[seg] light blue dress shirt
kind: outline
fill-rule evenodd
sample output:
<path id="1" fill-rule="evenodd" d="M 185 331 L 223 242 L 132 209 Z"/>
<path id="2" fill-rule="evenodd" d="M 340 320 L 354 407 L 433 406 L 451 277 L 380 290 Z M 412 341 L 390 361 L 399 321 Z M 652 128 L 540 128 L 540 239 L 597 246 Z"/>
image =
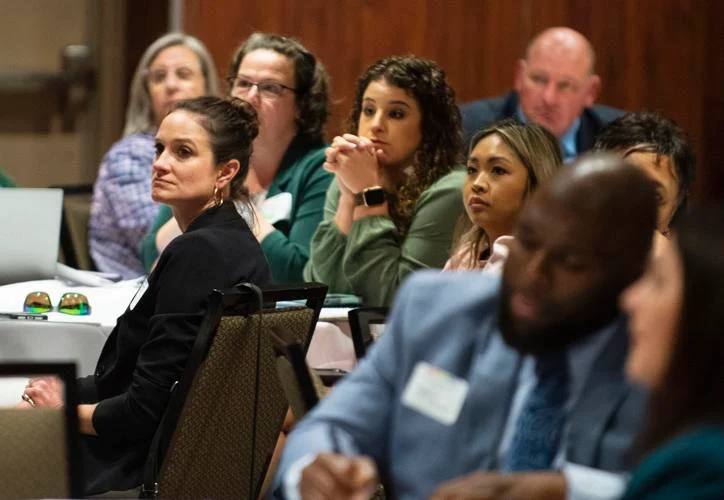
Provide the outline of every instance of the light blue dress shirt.
<path id="1" fill-rule="evenodd" d="M 579 116 L 573 123 L 559 140 L 560 147 L 565 161 L 568 162 L 578 155 L 576 140 L 577 135 L 580 128 L 581 121 Z M 522 123 L 528 123 L 528 120 L 520 107 L 517 109 L 517 119 Z"/>

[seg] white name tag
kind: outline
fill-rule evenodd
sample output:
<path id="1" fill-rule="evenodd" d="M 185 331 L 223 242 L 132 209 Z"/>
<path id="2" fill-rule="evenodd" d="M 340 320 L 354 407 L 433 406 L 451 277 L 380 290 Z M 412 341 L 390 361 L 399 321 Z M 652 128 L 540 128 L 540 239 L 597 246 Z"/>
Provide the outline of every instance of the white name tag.
<path id="1" fill-rule="evenodd" d="M 412 376 L 409 380 L 402 396 L 402 403 L 406 406 L 445 425 L 451 425 L 456 422 L 466 397 L 469 387 L 466 381 L 428 363 L 420 362 L 415 366 Z"/>

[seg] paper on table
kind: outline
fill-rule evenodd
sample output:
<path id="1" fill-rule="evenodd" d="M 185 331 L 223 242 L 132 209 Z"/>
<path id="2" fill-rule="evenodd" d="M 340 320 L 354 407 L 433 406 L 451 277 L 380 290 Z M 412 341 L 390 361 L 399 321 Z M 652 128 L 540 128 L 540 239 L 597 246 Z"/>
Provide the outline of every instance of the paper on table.
<path id="1" fill-rule="evenodd" d="M 95 287 L 109 285 L 120 280 L 122 276 L 110 273 L 104 273 L 74 269 L 62 263 L 58 262 L 56 266 L 56 278 L 67 283 L 76 284 Z"/>
<path id="2" fill-rule="evenodd" d="M 292 195 L 287 192 L 283 192 L 265 199 L 260 208 L 260 211 L 265 218 L 272 224 L 282 220 L 288 220 L 291 218 L 292 208 Z"/>

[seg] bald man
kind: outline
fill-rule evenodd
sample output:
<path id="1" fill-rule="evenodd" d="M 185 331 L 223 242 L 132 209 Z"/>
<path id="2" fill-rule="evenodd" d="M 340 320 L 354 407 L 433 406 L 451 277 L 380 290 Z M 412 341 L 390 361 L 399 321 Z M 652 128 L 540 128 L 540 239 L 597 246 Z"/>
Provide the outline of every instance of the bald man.
<path id="1" fill-rule="evenodd" d="M 583 157 L 537 191 L 522 211 L 502 279 L 477 273 L 418 272 L 401 287 L 383 336 L 352 374 L 342 381 L 289 435 L 273 491 L 287 498 L 365 498 L 382 477 L 394 498 L 409 499 L 427 498 L 437 490 L 441 499 L 451 492 L 488 498 L 525 499 L 587 498 L 589 492 L 614 498 L 624 490 L 629 448 L 636 434 L 645 397 L 626 384 L 623 373 L 628 334 L 617 308 L 617 295 L 642 273 L 656 222 L 656 193 L 645 174 L 614 156 Z M 449 485 L 445 482 L 480 470 Z"/>
<path id="2" fill-rule="evenodd" d="M 505 118 L 514 118 L 524 123 L 531 121 L 546 128 L 559 139 L 564 157 L 569 159 L 592 148 L 596 134 L 606 124 L 621 115 L 622 111 L 606 106 L 594 105 L 601 87 L 600 77 L 595 74 L 595 53 L 589 41 L 577 31 L 564 27 L 548 28 L 539 34 L 529 43 L 524 57 L 518 61 L 515 69 L 514 90 L 503 96 L 468 103 L 461 106 L 465 145 L 469 143 L 475 132 Z"/>

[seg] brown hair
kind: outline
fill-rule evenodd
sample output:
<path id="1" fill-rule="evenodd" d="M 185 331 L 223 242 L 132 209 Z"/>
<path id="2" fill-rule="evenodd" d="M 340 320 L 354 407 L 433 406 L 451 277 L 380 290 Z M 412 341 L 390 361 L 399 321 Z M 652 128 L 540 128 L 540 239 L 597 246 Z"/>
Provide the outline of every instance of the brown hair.
<path id="1" fill-rule="evenodd" d="M 248 201 L 248 191 L 244 184 L 249 168 L 249 160 L 252 153 L 252 144 L 258 133 L 258 120 L 254 108 L 243 100 L 236 98 L 221 98 L 208 96 L 178 101 L 171 111 L 183 110 L 194 114 L 199 118 L 199 122 L 208 134 L 215 164 L 221 164 L 233 159 L 239 161 L 240 167 L 239 171 L 230 184 L 230 199 L 235 200 L 243 200 Z"/>
<path id="2" fill-rule="evenodd" d="M 694 207 L 685 215 L 677 229 L 675 241 L 683 264 L 683 304 L 670 363 L 659 389 L 654 392 L 649 407 L 645 428 L 639 440 L 639 451 L 649 452 L 688 428 L 698 425 L 724 425 L 724 364 L 724 336 L 721 329 L 724 324 L 724 205 L 715 207 Z"/>
<path id="3" fill-rule="evenodd" d="M 492 125 L 476 134 L 472 140 L 469 155 L 481 140 L 493 134 L 497 134 L 514 153 L 519 160 L 526 168 L 528 172 L 528 185 L 525 197 L 529 196 L 540 184 L 546 181 L 554 175 L 562 165 L 562 154 L 557 140 L 551 133 L 541 126 L 532 123 L 521 124 L 511 119 L 507 119 Z M 461 262 L 466 267 L 475 268 L 482 251 L 493 246 L 484 229 L 473 224 L 467 216 L 463 214 L 459 223 L 457 233 L 461 235 L 456 240 L 457 244 L 453 246 L 455 254 L 463 249 L 464 254 Z"/>
<path id="4" fill-rule="evenodd" d="M 238 47 L 233 56 L 229 68 L 228 79 L 232 80 L 236 78 L 241 63 L 246 55 L 256 50 L 263 49 L 274 51 L 288 58 L 294 65 L 296 103 L 299 112 L 296 122 L 298 129 L 298 135 L 309 140 L 323 140 L 324 127 L 328 117 L 328 97 L 329 77 L 323 65 L 296 39 L 268 33 L 253 33 Z"/>
<path id="5" fill-rule="evenodd" d="M 410 56 L 384 58 L 369 67 L 357 81 L 354 104 L 348 119 L 347 129 L 350 133 L 357 134 L 364 93 L 371 82 L 382 80 L 403 90 L 416 100 L 421 112 L 421 142 L 416 152 L 412 171 L 403 185 L 397 188 L 395 200 L 390 206 L 391 216 L 401 234 L 405 234 L 411 222 L 415 205 L 421 193 L 442 177 L 451 171 L 453 167 L 461 161 L 462 142 L 460 113 L 455 101 L 455 93 L 446 80 L 445 72 L 432 61 Z"/>

